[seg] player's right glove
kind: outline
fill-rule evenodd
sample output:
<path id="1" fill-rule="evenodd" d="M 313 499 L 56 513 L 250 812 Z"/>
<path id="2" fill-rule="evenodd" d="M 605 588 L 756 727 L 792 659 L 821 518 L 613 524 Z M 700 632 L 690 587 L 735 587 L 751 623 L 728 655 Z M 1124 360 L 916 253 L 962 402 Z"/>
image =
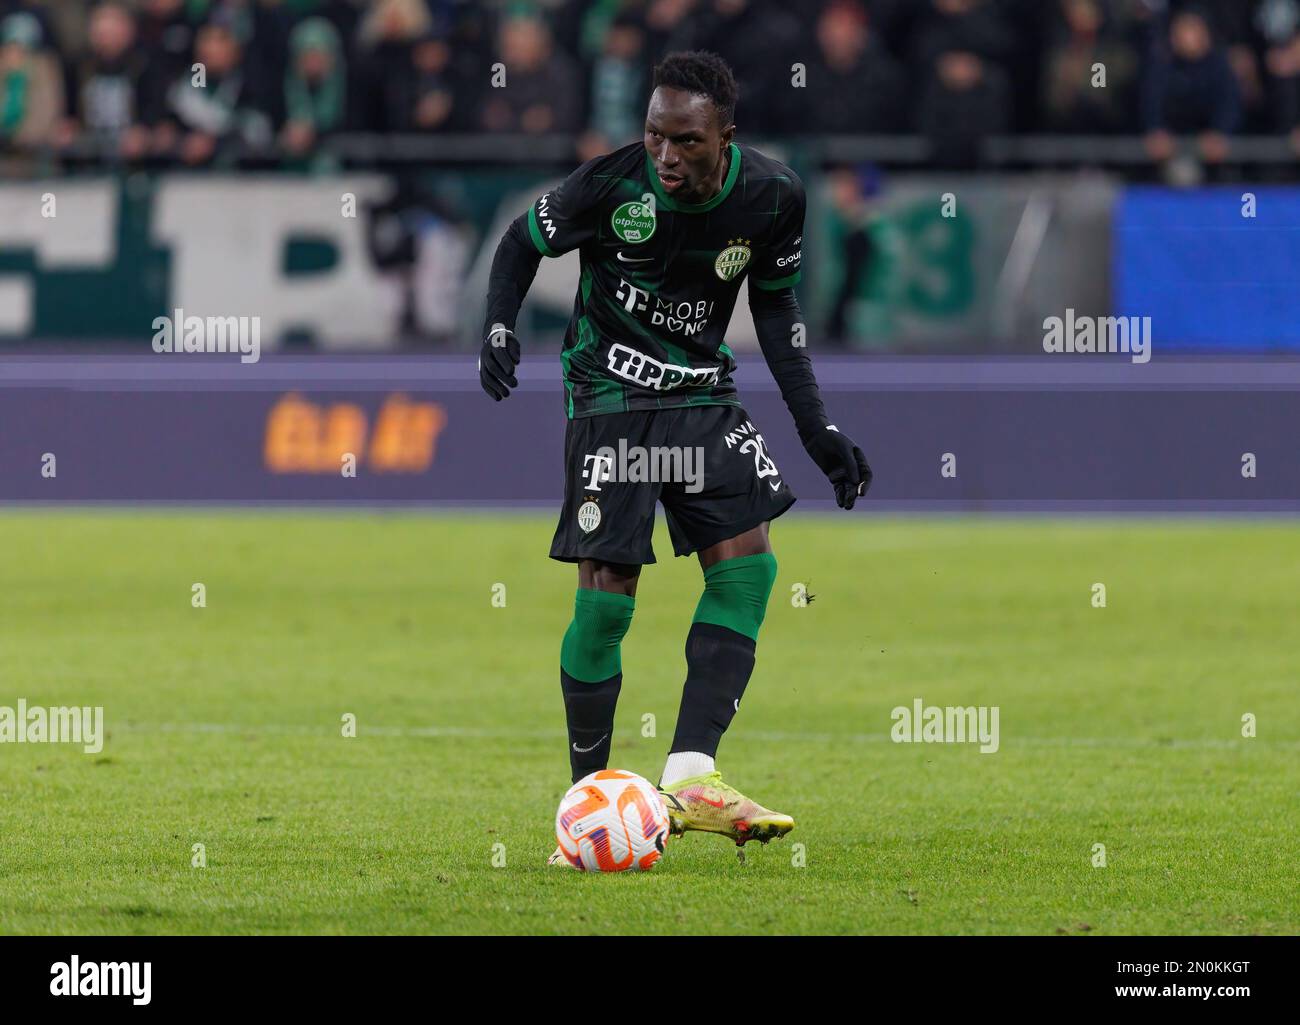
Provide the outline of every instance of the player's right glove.
<path id="1" fill-rule="evenodd" d="M 852 509 L 857 498 L 866 494 L 871 482 L 873 475 L 862 451 L 833 425 L 828 425 L 819 429 L 815 429 L 801 437 L 806 450 L 833 485 L 838 505 L 846 510 Z"/>
<path id="2" fill-rule="evenodd" d="M 521 355 L 520 345 L 513 331 L 503 327 L 495 327 L 483 342 L 478 363 L 481 386 L 496 402 L 508 397 L 511 389 L 518 387 L 518 381 L 514 372 L 520 361 Z"/>

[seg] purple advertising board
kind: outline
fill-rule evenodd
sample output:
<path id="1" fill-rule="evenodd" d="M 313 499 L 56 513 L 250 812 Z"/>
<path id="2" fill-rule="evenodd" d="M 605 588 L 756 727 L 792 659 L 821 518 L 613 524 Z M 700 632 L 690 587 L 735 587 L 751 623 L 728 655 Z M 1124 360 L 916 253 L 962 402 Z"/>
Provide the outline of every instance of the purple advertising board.
<path id="1" fill-rule="evenodd" d="M 480 391 L 473 357 L 279 357 L 248 365 L 207 357 L 10 357 L 0 360 L 0 503 L 227 503 L 555 506 L 562 496 L 564 418 L 556 357 L 531 356 L 521 368 L 521 388 L 505 402 L 494 403 Z M 875 472 L 870 508 L 945 511 L 1079 510 L 1300 512 L 1299 362 L 1258 360 L 1125 361 L 1051 358 L 998 360 L 818 358 L 815 363 L 832 419 L 864 448 Z M 743 403 L 804 509 L 828 507 L 831 488 L 803 452 L 779 394 L 759 357 L 750 355 L 737 377 Z"/>

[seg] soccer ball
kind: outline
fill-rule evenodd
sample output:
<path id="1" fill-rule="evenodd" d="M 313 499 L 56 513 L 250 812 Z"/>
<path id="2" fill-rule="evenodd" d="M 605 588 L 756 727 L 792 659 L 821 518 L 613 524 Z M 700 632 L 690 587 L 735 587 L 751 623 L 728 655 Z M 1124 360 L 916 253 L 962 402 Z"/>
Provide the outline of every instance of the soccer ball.
<path id="1" fill-rule="evenodd" d="M 609 872 L 650 869 L 661 857 L 669 834 L 669 820 L 666 805 L 654 786 L 645 779 L 628 771 L 607 769 L 590 774 L 572 786 L 561 801 L 556 816 L 556 836 L 562 853 L 574 867 L 588 871 Z"/>

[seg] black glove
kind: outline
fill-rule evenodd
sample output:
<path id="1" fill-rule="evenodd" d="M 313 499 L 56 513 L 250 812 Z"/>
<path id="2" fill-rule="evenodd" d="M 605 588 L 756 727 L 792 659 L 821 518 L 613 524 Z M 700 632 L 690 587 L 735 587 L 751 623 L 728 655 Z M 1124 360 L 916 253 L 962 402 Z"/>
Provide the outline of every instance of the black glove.
<path id="1" fill-rule="evenodd" d="M 521 353 L 519 342 L 513 332 L 503 327 L 498 327 L 492 331 L 482 345 L 478 366 L 482 388 L 496 401 L 506 398 L 512 388 L 519 387 L 514 371 L 520 361 Z"/>
<path id="2" fill-rule="evenodd" d="M 805 448 L 813 460 L 827 476 L 834 487 L 837 503 L 841 508 L 852 509 L 857 498 L 865 494 L 870 485 L 873 475 L 862 451 L 832 425 L 812 431 L 802 438 Z"/>

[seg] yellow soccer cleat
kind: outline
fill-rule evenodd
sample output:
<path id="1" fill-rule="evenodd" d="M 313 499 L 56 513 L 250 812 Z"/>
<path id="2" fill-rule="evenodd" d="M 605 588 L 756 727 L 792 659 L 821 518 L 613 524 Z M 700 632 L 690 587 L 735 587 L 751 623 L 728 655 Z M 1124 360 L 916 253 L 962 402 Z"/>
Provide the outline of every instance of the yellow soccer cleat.
<path id="1" fill-rule="evenodd" d="M 660 790 L 668 808 L 671 833 L 677 835 L 689 830 L 707 831 L 727 836 L 741 846 L 752 839 L 764 844 L 789 832 L 796 825 L 790 816 L 764 808 L 723 781 L 720 772 L 715 772 L 681 781 Z"/>

